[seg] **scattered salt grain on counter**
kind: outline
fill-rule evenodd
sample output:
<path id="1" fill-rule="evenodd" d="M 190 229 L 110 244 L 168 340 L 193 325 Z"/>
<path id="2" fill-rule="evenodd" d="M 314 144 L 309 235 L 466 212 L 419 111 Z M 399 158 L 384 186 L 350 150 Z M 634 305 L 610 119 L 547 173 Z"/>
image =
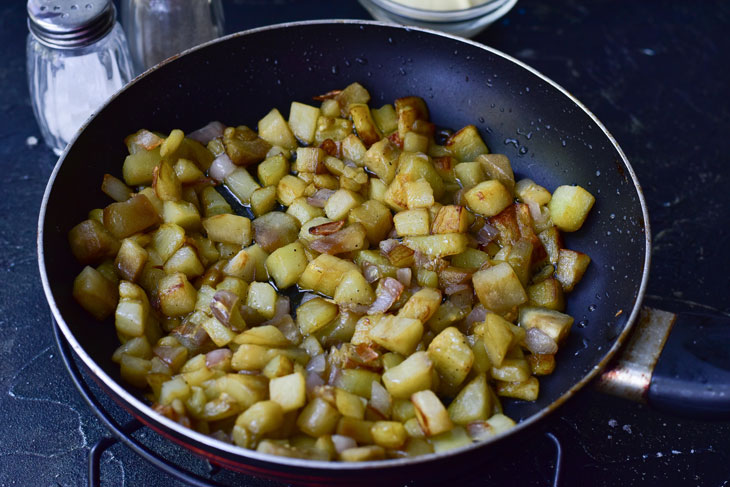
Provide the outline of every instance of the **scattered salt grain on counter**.
<path id="1" fill-rule="evenodd" d="M 630 425 L 626 424 L 628 425 L 623 425 L 622 430 L 630 434 L 632 434 L 632 430 Z"/>
<path id="2" fill-rule="evenodd" d="M 608 421 L 608 425 L 613 428 L 617 426 L 618 426 L 618 421 L 615 419 L 611 419 Z"/>
<path id="3" fill-rule="evenodd" d="M 38 139 L 34 136 L 29 136 L 26 140 L 26 145 L 30 147 L 33 147 L 37 145 L 38 143 Z"/>

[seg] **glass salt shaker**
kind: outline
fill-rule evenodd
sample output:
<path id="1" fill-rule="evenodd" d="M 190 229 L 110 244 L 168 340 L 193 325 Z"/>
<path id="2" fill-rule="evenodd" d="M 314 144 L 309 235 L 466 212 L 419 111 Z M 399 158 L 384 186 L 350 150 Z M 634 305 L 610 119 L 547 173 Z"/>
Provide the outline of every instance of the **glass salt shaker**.
<path id="1" fill-rule="evenodd" d="M 139 73 L 180 52 L 218 37 L 224 35 L 224 18 L 221 0 L 122 0 L 122 24 L 125 30 L 135 71 Z"/>
<path id="2" fill-rule="evenodd" d="M 30 94 L 35 116 L 46 144 L 59 156 L 62 152 L 88 117 L 133 77 L 128 48 L 122 28 L 116 20 L 116 11 L 111 0 L 28 0 L 27 5 L 29 34 L 27 42 L 27 64 Z"/>

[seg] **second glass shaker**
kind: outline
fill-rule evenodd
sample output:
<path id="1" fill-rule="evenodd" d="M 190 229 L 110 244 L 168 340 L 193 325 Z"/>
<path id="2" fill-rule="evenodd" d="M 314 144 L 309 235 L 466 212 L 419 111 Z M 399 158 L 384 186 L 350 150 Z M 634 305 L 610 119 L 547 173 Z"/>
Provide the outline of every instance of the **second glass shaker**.
<path id="1" fill-rule="evenodd" d="M 122 19 L 135 71 L 139 73 L 182 51 L 223 35 L 224 31 L 223 9 L 220 0 L 122 0 Z"/>
<path id="2" fill-rule="evenodd" d="M 122 28 L 116 20 L 116 12 L 111 0 L 28 0 L 27 7 L 29 32 L 27 43 L 27 59 L 29 90 L 35 115 L 45 142 L 59 156 L 86 119 L 110 97 L 130 81 L 132 74 L 126 42 Z"/>

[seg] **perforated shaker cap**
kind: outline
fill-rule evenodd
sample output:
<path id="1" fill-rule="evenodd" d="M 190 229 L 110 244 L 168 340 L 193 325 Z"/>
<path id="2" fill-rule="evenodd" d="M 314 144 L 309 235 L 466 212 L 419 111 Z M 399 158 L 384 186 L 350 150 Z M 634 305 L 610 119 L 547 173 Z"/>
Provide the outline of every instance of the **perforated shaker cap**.
<path id="1" fill-rule="evenodd" d="M 43 44 L 55 48 L 67 49 L 81 47 L 89 45 L 106 35 L 114 26 L 116 12 L 111 0 L 27 0 L 28 26 L 31 33 Z"/>

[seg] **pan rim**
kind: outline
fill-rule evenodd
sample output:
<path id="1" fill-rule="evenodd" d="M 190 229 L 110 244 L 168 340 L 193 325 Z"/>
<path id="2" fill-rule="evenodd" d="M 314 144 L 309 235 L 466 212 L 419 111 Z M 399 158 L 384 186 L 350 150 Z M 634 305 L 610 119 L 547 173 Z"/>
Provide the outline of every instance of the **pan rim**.
<path id="1" fill-rule="evenodd" d="M 503 52 L 475 41 L 431 29 L 408 26 L 401 26 L 379 21 L 347 19 L 321 19 L 274 24 L 230 34 L 189 49 L 158 64 L 138 76 L 108 100 L 87 119 L 60 156 L 49 178 L 40 207 L 37 236 L 37 248 L 39 268 L 43 289 L 53 317 L 71 348 L 84 365 L 126 404 L 153 423 L 158 424 L 209 449 L 208 453 L 216 455 L 223 451 L 228 455 L 274 465 L 321 471 L 359 471 L 365 469 L 388 469 L 415 465 L 446 458 L 489 445 L 503 438 L 517 434 L 535 424 L 558 408 L 595 377 L 605 367 L 625 341 L 637 320 L 648 283 L 651 254 L 651 235 L 648 211 L 643 192 L 632 166 L 616 140 L 599 119 L 581 102 L 563 87 L 534 68 Z M 303 26 L 332 24 L 371 25 L 399 31 L 416 31 L 445 38 L 470 45 L 502 58 L 526 70 L 564 95 L 587 115 L 605 135 L 620 157 L 635 188 L 642 213 L 645 244 L 642 278 L 630 313 L 622 331 L 600 361 L 585 375 L 554 401 L 536 413 L 525 419 L 506 432 L 485 441 L 443 452 L 408 458 L 383 460 L 354 463 L 296 459 L 265 454 L 226 443 L 183 426 L 157 413 L 108 375 L 84 349 L 76 339 L 64 319 L 55 301 L 47 275 L 43 245 L 45 218 L 49 199 L 57 176 L 70 149 L 76 140 L 98 113 L 130 87 L 138 82 L 148 74 L 184 55 L 227 40 L 267 31 Z"/>

